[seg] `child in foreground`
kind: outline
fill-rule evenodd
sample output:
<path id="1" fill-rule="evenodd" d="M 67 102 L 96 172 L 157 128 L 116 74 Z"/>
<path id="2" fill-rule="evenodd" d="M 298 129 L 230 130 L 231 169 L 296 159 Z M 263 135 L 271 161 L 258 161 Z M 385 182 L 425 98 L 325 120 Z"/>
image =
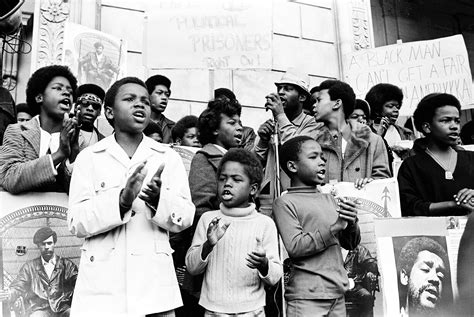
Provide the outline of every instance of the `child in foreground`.
<path id="1" fill-rule="evenodd" d="M 264 316 L 265 296 L 264 284 L 275 285 L 282 275 L 282 266 L 278 257 L 278 244 L 276 226 L 270 218 L 257 212 L 254 203 L 250 203 L 249 199 L 257 193 L 263 176 L 262 167 L 256 156 L 243 149 L 230 149 L 223 157 L 218 168 L 218 194 L 221 202 L 219 210 L 207 212 L 202 215 L 198 223 L 191 246 L 186 255 L 186 263 L 188 271 L 194 275 L 204 273 L 204 277 L 199 304 L 206 309 L 205 316 L 226 316 L 230 314 L 234 316 Z"/>
<path id="2" fill-rule="evenodd" d="M 105 116 L 114 129 L 114 134 L 86 148 L 78 155 L 72 176 L 69 199 L 68 224 L 70 231 L 78 237 L 85 239 L 81 254 L 80 267 L 71 308 L 71 316 L 151 316 L 155 317 L 174 316 L 174 309 L 182 305 L 180 293 L 171 255 L 172 251 L 168 239 L 168 232 L 180 232 L 191 225 L 194 215 L 194 210 L 183 164 L 178 154 L 167 146 L 156 142 L 145 136 L 143 131 L 150 121 L 150 100 L 145 83 L 137 78 L 127 76 L 114 83 L 105 95 Z"/>
<path id="3" fill-rule="evenodd" d="M 350 250 L 355 248 L 360 243 L 360 232 L 357 222 L 357 214 L 356 203 L 343 199 L 335 200 L 333 196 L 319 192 L 316 186 L 324 182 L 325 174 L 325 162 L 320 145 L 313 139 L 307 136 L 298 136 L 288 140 L 280 149 L 280 163 L 283 170 L 290 176 L 291 186 L 286 194 L 276 199 L 273 205 L 273 213 L 275 221 L 290 259 L 291 267 L 291 272 L 285 291 L 285 297 L 287 304 L 287 316 L 295 317 L 302 316 L 346 316 L 344 294 L 348 287 L 348 278 L 345 270 L 340 247 Z"/>

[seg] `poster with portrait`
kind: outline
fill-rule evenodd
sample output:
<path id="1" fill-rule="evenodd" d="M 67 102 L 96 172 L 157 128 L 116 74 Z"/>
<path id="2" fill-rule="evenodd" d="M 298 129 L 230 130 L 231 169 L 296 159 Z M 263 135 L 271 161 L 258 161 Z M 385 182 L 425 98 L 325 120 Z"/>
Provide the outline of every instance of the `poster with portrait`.
<path id="1" fill-rule="evenodd" d="M 425 314 L 436 316 L 446 315 L 450 311 L 457 296 L 456 267 L 457 253 L 461 236 L 466 222 L 466 217 L 414 217 L 416 218 L 375 219 L 375 232 L 377 240 L 379 270 L 381 274 L 381 288 L 384 294 L 383 298 L 384 316 L 405 316 Z"/>
<path id="2" fill-rule="evenodd" d="M 0 239 L 1 243 L 0 262 L 1 269 L 0 290 L 6 290 L 10 292 L 9 298 L 2 300 L 2 317 L 9 316 L 29 316 L 33 306 L 38 304 L 38 300 L 31 294 L 35 292 L 20 281 L 35 279 L 43 279 L 47 278 L 51 281 L 57 281 L 62 283 L 50 282 L 60 288 L 61 295 L 64 299 L 72 295 L 75 279 L 80 258 L 81 247 L 83 240 L 74 236 L 69 232 L 67 224 L 67 212 L 68 196 L 64 193 L 29 193 L 14 195 L 4 191 L 0 191 Z M 41 259 L 48 258 L 52 259 L 54 271 L 48 272 L 42 269 Z M 34 276 L 28 274 L 26 272 L 35 272 Z"/>
<path id="3" fill-rule="evenodd" d="M 63 64 L 70 68 L 78 80 L 78 85 L 89 83 L 97 84 L 106 91 L 116 79 L 126 76 L 126 59 L 127 53 L 125 42 L 121 39 L 106 33 L 77 24 L 71 23 L 66 23 L 64 39 Z"/>
<path id="4" fill-rule="evenodd" d="M 401 215 L 399 192 L 397 180 L 394 178 L 385 179 L 375 180 L 365 186 L 361 189 L 356 189 L 353 182 L 339 182 L 325 185 L 321 187 L 321 191 L 325 193 L 330 193 L 336 197 L 344 197 L 353 200 L 359 201 L 358 214 L 358 222 L 361 232 L 361 242 L 370 252 L 375 258 L 377 253 L 374 226 L 374 219 L 380 217 L 400 217 Z"/>

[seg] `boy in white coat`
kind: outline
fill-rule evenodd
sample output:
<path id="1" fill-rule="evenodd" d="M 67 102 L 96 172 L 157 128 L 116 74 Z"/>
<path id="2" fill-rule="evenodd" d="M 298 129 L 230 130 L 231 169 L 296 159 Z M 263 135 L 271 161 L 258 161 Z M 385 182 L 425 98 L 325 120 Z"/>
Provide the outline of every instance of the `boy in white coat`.
<path id="1" fill-rule="evenodd" d="M 141 133 L 150 120 L 150 100 L 145 84 L 137 78 L 127 77 L 115 82 L 107 93 L 105 99 L 105 115 L 115 130 L 114 134 L 83 150 L 77 158 L 71 182 L 69 202 L 68 221 L 69 228 L 76 236 L 85 238 L 70 316 L 174 316 L 174 309 L 182 305 L 180 294 L 171 256 L 172 252 L 168 239 L 168 231 L 179 232 L 191 226 L 195 209 L 192 203 L 185 169 L 178 154 L 171 149 L 152 140 Z"/>

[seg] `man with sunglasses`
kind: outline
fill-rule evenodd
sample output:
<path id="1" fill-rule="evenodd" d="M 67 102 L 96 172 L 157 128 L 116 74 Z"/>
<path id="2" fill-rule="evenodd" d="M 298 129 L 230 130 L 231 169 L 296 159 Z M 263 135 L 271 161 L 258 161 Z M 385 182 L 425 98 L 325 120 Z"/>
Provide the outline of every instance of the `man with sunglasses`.
<path id="1" fill-rule="evenodd" d="M 94 84 L 85 84 L 78 87 L 77 92 L 76 112 L 78 115 L 78 122 L 80 126 L 78 143 L 79 141 L 79 150 L 81 151 L 88 146 L 97 142 L 104 138 L 104 137 L 97 129 L 94 125 L 95 121 L 100 114 L 105 95 L 104 89 Z"/>

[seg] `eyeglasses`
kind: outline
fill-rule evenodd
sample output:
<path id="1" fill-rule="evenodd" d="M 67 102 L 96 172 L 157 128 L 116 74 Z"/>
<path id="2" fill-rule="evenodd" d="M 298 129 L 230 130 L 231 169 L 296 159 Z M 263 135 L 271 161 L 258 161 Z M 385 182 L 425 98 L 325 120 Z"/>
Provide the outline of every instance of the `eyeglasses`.
<path id="1" fill-rule="evenodd" d="M 80 106 L 83 107 L 88 108 L 86 107 L 92 106 L 95 111 L 96 109 L 96 111 L 101 109 L 101 104 L 96 102 L 94 102 L 87 100 L 80 100 L 82 101 L 78 101 Z"/>

